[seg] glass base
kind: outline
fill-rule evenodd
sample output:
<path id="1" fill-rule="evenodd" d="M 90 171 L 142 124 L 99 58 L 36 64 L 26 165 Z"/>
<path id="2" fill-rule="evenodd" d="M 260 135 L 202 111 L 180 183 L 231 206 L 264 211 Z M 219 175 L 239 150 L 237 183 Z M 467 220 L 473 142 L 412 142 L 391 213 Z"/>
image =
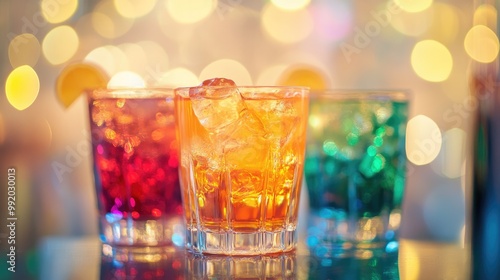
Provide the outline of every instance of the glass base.
<path id="1" fill-rule="evenodd" d="M 187 279 L 302 279 L 305 277 L 298 277 L 298 264 L 294 253 L 288 254 L 285 253 L 267 256 L 220 256 L 192 254 L 187 254 Z"/>
<path id="2" fill-rule="evenodd" d="M 297 234 L 295 229 L 270 232 L 255 232 L 251 233 L 229 232 L 199 231 L 195 228 L 191 228 L 186 230 L 186 245 L 187 249 L 195 253 L 241 256 L 248 255 L 258 255 L 273 254 L 293 251 L 296 247 L 297 241 Z"/>
<path id="3" fill-rule="evenodd" d="M 103 243 L 113 246 L 127 246 L 131 247 L 154 246 L 183 246 L 185 241 L 185 228 L 182 217 L 172 216 L 153 220 L 144 220 L 122 219 L 111 222 L 105 217 L 101 218 L 101 231 L 100 238 Z"/>
<path id="4" fill-rule="evenodd" d="M 333 215 L 326 216 L 321 211 L 309 214 L 309 223 L 306 242 L 312 254 L 319 257 L 351 257 L 363 259 L 366 258 L 371 258 L 374 254 L 378 255 L 386 253 L 393 253 L 398 251 L 398 228 L 391 227 L 389 223 L 390 219 L 389 215 L 384 215 L 367 218 L 364 217 L 355 219 L 349 217 L 346 213 L 339 211 Z"/>

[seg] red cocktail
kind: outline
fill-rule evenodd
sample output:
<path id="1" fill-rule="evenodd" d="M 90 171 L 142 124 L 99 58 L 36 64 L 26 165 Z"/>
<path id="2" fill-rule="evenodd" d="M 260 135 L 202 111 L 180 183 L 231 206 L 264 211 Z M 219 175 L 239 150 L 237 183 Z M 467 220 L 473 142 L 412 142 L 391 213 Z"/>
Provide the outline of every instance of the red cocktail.
<path id="1" fill-rule="evenodd" d="M 172 91 L 166 90 L 133 89 L 129 90 L 104 90 L 94 91 L 89 97 L 90 123 L 92 137 L 95 181 L 99 206 L 101 225 L 100 234 L 103 242 L 113 245 L 183 245 L 182 206 L 178 175 L 178 151 L 175 135 L 175 122 L 173 112 L 174 108 Z"/>

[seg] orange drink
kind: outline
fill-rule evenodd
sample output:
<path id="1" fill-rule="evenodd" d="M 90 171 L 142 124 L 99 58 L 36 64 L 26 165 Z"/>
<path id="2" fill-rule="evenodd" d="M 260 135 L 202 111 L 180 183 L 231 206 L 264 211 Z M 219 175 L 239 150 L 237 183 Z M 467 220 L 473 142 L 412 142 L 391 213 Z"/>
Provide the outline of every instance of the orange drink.
<path id="1" fill-rule="evenodd" d="M 196 252 L 234 255 L 254 255 L 294 250 L 296 243 L 296 227 L 304 157 L 308 98 L 308 89 L 299 87 L 236 87 L 231 81 L 221 85 L 176 89 L 176 114 L 180 151 L 180 178 L 184 209 L 187 225 L 187 248 Z"/>

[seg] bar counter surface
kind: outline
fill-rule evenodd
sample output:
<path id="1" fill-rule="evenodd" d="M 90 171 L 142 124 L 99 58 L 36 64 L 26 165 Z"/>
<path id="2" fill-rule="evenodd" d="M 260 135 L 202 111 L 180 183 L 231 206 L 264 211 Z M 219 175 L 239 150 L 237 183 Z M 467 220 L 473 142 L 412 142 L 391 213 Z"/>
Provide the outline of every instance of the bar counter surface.
<path id="1" fill-rule="evenodd" d="M 42 240 L 38 246 L 39 262 L 39 280 L 66 280 L 85 279 L 89 280 L 132 279 L 305 279 L 434 279 L 470 279 L 470 253 L 468 247 L 453 243 L 439 243 L 404 239 L 400 241 L 399 250 L 393 253 L 377 255 L 369 252 L 362 253 L 356 258 L 335 258 L 327 257 L 321 258 L 312 256 L 301 242 L 296 252 L 281 255 L 248 257 L 206 256 L 194 255 L 178 249 L 162 250 L 149 253 L 135 253 L 124 250 L 118 252 L 107 246 L 102 246 L 98 238 L 76 238 L 50 237 Z"/>

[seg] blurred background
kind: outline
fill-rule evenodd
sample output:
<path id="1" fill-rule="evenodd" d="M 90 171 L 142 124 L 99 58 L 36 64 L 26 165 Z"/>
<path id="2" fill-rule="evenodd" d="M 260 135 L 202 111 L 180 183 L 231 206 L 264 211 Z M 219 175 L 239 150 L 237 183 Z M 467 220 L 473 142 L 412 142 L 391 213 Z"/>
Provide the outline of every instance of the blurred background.
<path id="1" fill-rule="evenodd" d="M 490 5 L 473 5 L 472 1 L 407 0 L 371 1 L 327 0 L 87 0 L 1 0 L 0 5 L 0 73 L 2 88 L 0 100 L 0 179 L 6 183 L 7 168 L 15 166 L 17 177 L 17 248 L 25 253 L 28 264 L 32 260 L 38 241 L 47 236 L 85 236 L 97 234 L 96 206 L 93 187 L 86 99 L 81 96 L 71 104 L 63 102 L 56 92 L 56 79 L 70 65 L 80 62 L 93 63 L 101 67 L 113 85 L 134 86 L 168 86 L 195 85 L 204 79 L 219 76 L 231 78 L 241 85 L 277 85 L 302 84 L 317 88 L 405 88 L 412 92 L 411 111 L 407 134 L 408 173 L 403 213 L 402 236 L 407 238 L 463 243 L 467 227 L 468 180 L 466 159 L 469 148 L 469 128 L 471 115 L 478 102 L 469 95 L 468 74 L 470 61 L 486 63 L 497 59 L 499 41 L 489 25 L 496 20 L 497 11 Z M 6 188 L 2 188 L 0 219 L 6 221 Z M 7 233 L 3 227 L 0 231 L 0 248 L 5 249 Z M 477 51 L 478 39 L 483 49 Z"/>

